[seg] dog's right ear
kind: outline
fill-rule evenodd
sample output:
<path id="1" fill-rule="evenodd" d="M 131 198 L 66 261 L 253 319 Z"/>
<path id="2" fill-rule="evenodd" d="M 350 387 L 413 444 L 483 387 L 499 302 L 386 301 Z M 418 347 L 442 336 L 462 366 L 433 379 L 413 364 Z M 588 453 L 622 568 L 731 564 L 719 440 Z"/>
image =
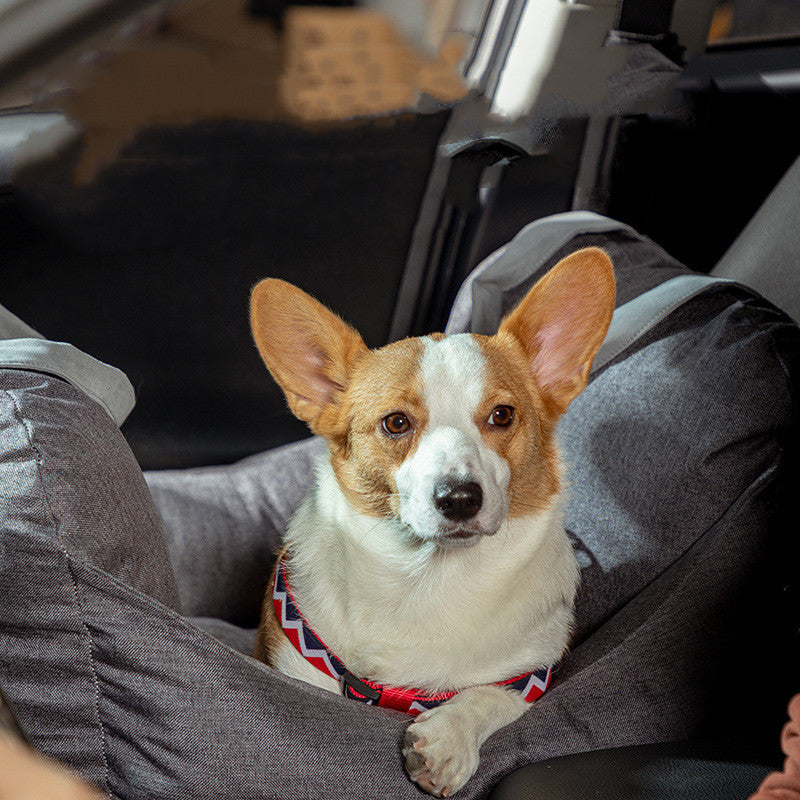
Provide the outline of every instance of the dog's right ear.
<path id="1" fill-rule="evenodd" d="M 312 297 L 293 285 L 279 279 L 265 279 L 256 285 L 251 293 L 250 314 L 252 334 L 261 357 L 283 391 L 292 412 L 316 431 L 321 415 L 332 406 L 348 382 L 353 364 L 367 349 L 359 334 L 331 311 Z"/>

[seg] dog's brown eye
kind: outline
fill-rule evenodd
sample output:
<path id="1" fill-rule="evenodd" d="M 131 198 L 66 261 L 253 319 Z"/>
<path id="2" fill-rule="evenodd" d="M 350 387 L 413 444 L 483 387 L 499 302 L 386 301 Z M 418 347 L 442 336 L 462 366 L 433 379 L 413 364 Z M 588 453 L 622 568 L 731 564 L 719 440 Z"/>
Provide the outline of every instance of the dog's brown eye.
<path id="1" fill-rule="evenodd" d="M 493 426 L 500 427 L 506 427 L 511 424 L 514 418 L 514 411 L 513 407 L 505 405 L 497 405 L 492 411 L 489 418 L 488 423 Z"/>
<path id="2" fill-rule="evenodd" d="M 395 412 L 384 417 L 382 421 L 382 426 L 386 433 L 396 436 L 407 432 L 411 428 L 411 423 L 405 414 L 399 412 Z"/>

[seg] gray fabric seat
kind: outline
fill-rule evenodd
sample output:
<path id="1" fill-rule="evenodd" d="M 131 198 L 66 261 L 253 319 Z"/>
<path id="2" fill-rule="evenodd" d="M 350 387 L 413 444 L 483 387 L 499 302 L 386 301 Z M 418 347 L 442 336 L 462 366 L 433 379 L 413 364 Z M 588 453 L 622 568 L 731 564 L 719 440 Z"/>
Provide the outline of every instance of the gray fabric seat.
<path id="1" fill-rule="evenodd" d="M 247 656 L 269 567 L 287 520 L 311 481 L 320 443 L 309 439 L 226 467 L 148 473 L 145 485 L 112 420 L 80 391 L 56 378 L 28 371 L 2 370 L 4 413 L 0 445 L 5 473 L 0 568 L 0 680 L 33 742 L 121 798 L 412 798 L 421 793 L 405 776 L 399 753 L 406 716 L 373 709 L 286 678 Z M 483 798 L 504 774 L 527 763 L 586 750 L 680 739 L 732 724 L 728 698 L 736 692 L 736 724 L 764 725 L 764 715 L 786 703 L 777 680 L 754 686 L 752 662 L 771 663 L 789 626 L 780 591 L 786 556 L 778 502 L 797 425 L 795 405 L 800 332 L 766 301 L 736 286 L 714 287 L 673 312 L 595 373 L 586 391 L 572 404 L 559 430 L 571 481 L 567 522 L 583 571 L 573 650 L 559 667 L 553 687 L 521 718 L 486 741 L 478 773 L 459 796 Z M 529 227 L 494 260 L 495 275 L 513 259 L 528 267 L 498 289 L 497 313 L 564 253 L 589 244 L 603 245 L 615 262 L 622 303 L 687 270 L 625 226 L 570 215 Z M 475 306 L 481 290 L 465 292 Z"/>
<path id="2" fill-rule="evenodd" d="M 790 316 L 796 322 L 800 322 L 800 272 L 797 268 L 797 255 L 800 251 L 800 228 L 797 224 L 797 207 L 800 194 L 800 158 L 794 163 L 771 193 L 751 220 L 713 269 L 712 274 L 736 279 L 755 289 Z"/>

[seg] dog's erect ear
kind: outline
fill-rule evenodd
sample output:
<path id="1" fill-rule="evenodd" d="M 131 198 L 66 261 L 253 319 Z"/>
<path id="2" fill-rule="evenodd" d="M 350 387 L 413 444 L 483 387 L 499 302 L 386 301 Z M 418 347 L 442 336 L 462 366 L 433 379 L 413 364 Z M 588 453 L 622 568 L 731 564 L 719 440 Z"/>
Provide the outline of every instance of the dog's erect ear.
<path id="1" fill-rule="evenodd" d="M 586 385 L 591 364 L 605 337 L 612 317 L 615 301 L 615 284 L 611 260 L 601 249 L 592 247 L 580 250 L 563 259 L 531 289 L 522 301 L 501 323 L 499 332 L 513 335 L 523 346 L 529 363 L 552 414 L 561 414 Z"/>
<path id="2" fill-rule="evenodd" d="M 352 365 L 359 354 L 366 351 L 366 346 L 358 333 L 322 304 L 292 284 L 276 279 L 265 279 L 256 285 L 251 296 L 250 314 L 252 334 L 261 357 L 283 391 L 292 412 L 314 430 L 320 416 L 335 400 L 347 383 Z"/>

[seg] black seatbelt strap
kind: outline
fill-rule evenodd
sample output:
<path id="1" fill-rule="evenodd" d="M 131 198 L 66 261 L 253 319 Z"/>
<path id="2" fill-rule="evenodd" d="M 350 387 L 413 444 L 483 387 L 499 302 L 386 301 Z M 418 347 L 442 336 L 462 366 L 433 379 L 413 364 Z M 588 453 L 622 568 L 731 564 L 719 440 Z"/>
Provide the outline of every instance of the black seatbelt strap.
<path id="1" fill-rule="evenodd" d="M 620 0 L 617 5 L 617 11 L 615 19 L 615 30 L 620 33 L 643 39 L 653 38 L 657 39 L 669 34 L 673 8 L 675 0 Z"/>
<path id="2" fill-rule="evenodd" d="M 683 49 L 679 46 L 676 35 L 670 30 L 675 0 L 618 0 L 614 27 L 610 33 L 613 38 L 650 43 L 669 58 L 677 63 L 681 63 Z"/>

